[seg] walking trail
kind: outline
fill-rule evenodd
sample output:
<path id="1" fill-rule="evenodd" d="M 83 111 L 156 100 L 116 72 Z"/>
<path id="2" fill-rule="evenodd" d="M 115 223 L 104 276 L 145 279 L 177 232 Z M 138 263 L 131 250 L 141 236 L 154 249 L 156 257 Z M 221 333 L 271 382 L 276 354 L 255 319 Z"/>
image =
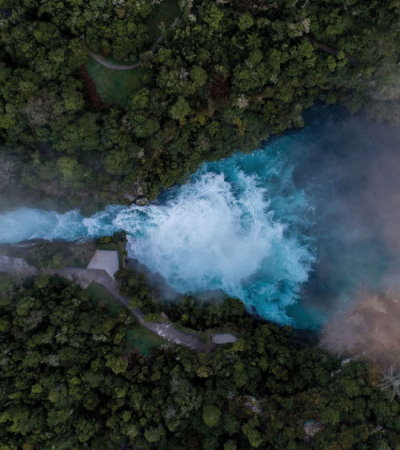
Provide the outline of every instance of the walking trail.
<path id="1" fill-rule="evenodd" d="M 171 323 L 147 322 L 144 318 L 144 314 L 140 309 L 130 307 L 128 298 L 120 294 L 118 284 L 107 271 L 103 269 L 75 268 L 63 268 L 61 269 L 49 269 L 45 272 L 50 275 L 57 275 L 61 277 L 75 282 L 83 288 L 87 288 L 92 283 L 96 283 L 102 286 L 125 308 L 132 314 L 142 326 L 166 340 L 199 352 L 208 353 L 215 348 L 215 343 L 206 343 L 198 336 L 179 330 Z M 38 269 L 28 264 L 24 259 L 5 256 L 0 256 L 0 272 L 4 272 L 11 273 L 25 277 L 38 275 Z"/>
<path id="2" fill-rule="evenodd" d="M 123 64 L 113 63 L 103 56 L 96 53 L 86 47 L 86 50 L 89 56 L 97 62 L 107 68 L 124 71 L 133 70 L 140 67 L 142 65 L 142 61 L 139 60 L 138 62 L 130 64 Z M 164 41 L 165 37 L 161 35 L 154 43 L 149 50 L 152 54 L 154 52 L 159 44 Z M 178 24 L 180 21 L 180 19 L 176 19 L 170 27 L 168 31 Z"/>
<path id="3" fill-rule="evenodd" d="M 52 274 L 74 281 L 83 288 L 87 287 L 92 283 L 96 283 L 101 285 L 125 308 L 134 315 L 138 322 L 144 327 L 168 341 L 184 346 L 199 352 L 210 352 L 214 347 L 214 345 L 206 343 L 197 336 L 176 329 L 172 323 L 168 323 L 148 322 L 144 320 L 144 314 L 137 308 L 132 308 L 129 304 L 129 299 L 119 293 L 119 288 L 118 284 L 105 270 L 99 269 L 65 268 L 61 269 L 48 271 Z"/>

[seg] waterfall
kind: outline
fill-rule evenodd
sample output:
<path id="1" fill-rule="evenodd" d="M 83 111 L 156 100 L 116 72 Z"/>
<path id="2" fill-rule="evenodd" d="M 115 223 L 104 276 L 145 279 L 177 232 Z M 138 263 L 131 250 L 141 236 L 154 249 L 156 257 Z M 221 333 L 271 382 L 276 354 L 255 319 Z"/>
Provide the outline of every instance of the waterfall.
<path id="1" fill-rule="evenodd" d="M 169 285 L 179 293 L 193 294 L 220 289 L 230 296 L 241 299 L 250 311 L 277 322 L 309 327 L 325 320 L 333 310 L 349 301 L 360 286 L 379 289 L 387 276 L 395 274 L 398 260 L 395 243 L 397 220 L 397 181 L 400 174 L 399 131 L 371 124 L 362 117 L 350 117 L 336 110 L 327 109 L 316 112 L 303 130 L 277 138 L 260 149 L 248 154 L 238 153 L 229 158 L 205 164 L 184 184 L 165 191 L 155 203 L 143 207 L 112 205 L 88 218 L 82 217 L 78 211 L 71 211 L 64 214 L 28 208 L 22 208 L 0 214 L 0 242 L 14 242 L 36 238 L 74 240 L 110 235 L 123 229 L 128 235 L 128 254 L 148 267 L 150 271 L 161 274 Z M 315 318 L 314 324 L 304 317 L 306 313 Z"/>

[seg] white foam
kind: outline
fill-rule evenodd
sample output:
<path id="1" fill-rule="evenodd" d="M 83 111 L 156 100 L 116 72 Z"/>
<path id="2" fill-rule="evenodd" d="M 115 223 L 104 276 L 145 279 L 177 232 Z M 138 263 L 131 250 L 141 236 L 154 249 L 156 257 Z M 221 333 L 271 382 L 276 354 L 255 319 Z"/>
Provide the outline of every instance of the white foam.
<path id="1" fill-rule="evenodd" d="M 270 207 L 266 190 L 258 185 L 257 178 L 238 171 L 234 185 L 230 184 L 222 174 L 206 173 L 193 182 L 182 186 L 174 197 L 162 205 L 151 205 L 144 208 L 132 207 L 119 213 L 114 221 L 116 226 L 125 230 L 130 234 L 128 251 L 130 255 L 149 267 L 152 271 L 160 273 L 175 290 L 182 293 L 197 293 L 208 290 L 221 289 L 231 296 L 241 298 L 249 306 L 253 306 L 260 314 L 272 316 L 282 321 L 285 316 L 284 307 L 296 300 L 299 285 L 307 279 L 312 257 L 307 248 L 285 233 L 285 226 L 275 219 Z M 140 221 L 137 214 L 142 216 Z"/>

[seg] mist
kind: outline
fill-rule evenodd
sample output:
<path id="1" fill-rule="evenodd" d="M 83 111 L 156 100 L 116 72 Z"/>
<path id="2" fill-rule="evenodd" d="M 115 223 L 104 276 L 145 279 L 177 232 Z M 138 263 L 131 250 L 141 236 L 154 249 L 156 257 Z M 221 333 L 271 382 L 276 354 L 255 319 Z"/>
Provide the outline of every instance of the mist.
<path id="1" fill-rule="evenodd" d="M 154 274 L 149 279 L 171 299 L 182 294 L 205 295 L 209 299 L 216 292 L 240 298 L 251 312 L 270 320 L 309 329 L 330 328 L 331 319 L 340 324 L 331 329 L 351 331 L 352 323 L 345 318 L 365 299 L 400 291 L 400 216 L 400 196 L 398 182 L 400 178 L 400 130 L 375 124 L 360 115 L 352 116 L 338 108 L 318 107 L 307 115 L 305 129 L 272 140 L 260 149 L 248 154 L 238 153 L 224 160 L 203 164 L 187 183 L 164 192 L 156 203 L 144 207 L 111 205 L 90 217 L 83 217 L 77 210 L 62 214 L 28 208 L 11 211 L 0 215 L 1 242 L 14 242 L 36 238 L 75 240 L 92 238 L 124 230 L 128 238 L 128 255 Z M 324 332 L 324 345 L 329 347 L 335 333 Z M 342 346 L 338 351 L 351 352 Z"/>
<path id="2" fill-rule="evenodd" d="M 304 187 L 315 208 L 315 220 L 310 232 L 315 238 L 315 252 L 318 256 L 312 273 L 303 290 L 303 304 L 306 309 L 317 310 L 324 316 L 321 343 L 323 347 L 342 356 L 359 357 L 382 362 L 397 359 L 400 346 L 398 326 L 400 319 L 400 130 L 384 125 L 374 124 L 359 116 L 344 118 L 328 127 L 322 141 L 315 141 L 304 160 L 297 168 L 298 185 Z"/>
<path id="3" fill-rule="evenodd" d="M 342 357 L 351 357 L 365 359 L 385 365 L 398 361 L 400 344 L 400 329 L 399 325 L 400 313 L 400 291 L 385 291 L 380 293 L 360 292 L 355 298 L 354 303 L 350 309 L 335 314 L 327 323 L 322 331 L 321 344 L 323 348 Z"/>

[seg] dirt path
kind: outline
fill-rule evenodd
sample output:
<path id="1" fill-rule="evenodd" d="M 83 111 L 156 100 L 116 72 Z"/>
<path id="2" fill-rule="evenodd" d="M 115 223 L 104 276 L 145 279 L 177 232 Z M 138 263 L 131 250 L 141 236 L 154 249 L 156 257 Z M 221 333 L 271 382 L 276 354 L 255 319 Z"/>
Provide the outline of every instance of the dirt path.
<path id="1" fill-rule="evenodd" d="M 48 269 L 43 272 L 49 275 L 56 275 L 76 283 L 85 289 L 92 283 L 96 283 L 102 286 L 125 308 L 133 315 L 142 326 L 166 340 L 198 352 L 208 353 L 215 349 L 218 345 L 235 342 L 237 340 L 236 336 L 224 333 L 220 334 L 214 334 L 210 343 L 204 342 L 201 338 L 194 334 L 179 330 L 171 322 L 149 322 L 145 321 L 143 312 L 137 308 L 132 308 L 129 304 L 129 298 L 120 294 L 118 284 L 104 269 L 72 268 L 63 268 L 61 269 Z M 0 256 L 0 272 L 12 273 L 16 275 L 24 278 L 38 275 L 40 270 L 28 264 L 24 259 L 5 256 Z"/>
<path id="2" fill-rule="evenodd" d="M 142 63 L 141 60 L 135 63 L 129 64 L 119 64 L 111 62 L 101 55 L 98 54 L 86 47 L 86 50 L 89 56 L 97 62 L 107 68 L 124 71 L 133 70 L 141 67 Z M 149 50 L 152 54 L 155 51 L 159 44 L 165 40 L 165 36 L 160 36 L 154 43 Z M 168 31 L 177 25 L 180 21 L 180 19 L 176 19 L 172 24 L 168 30 Z"/>
<path id="3" fill-rule="evenodd" d="M 135 69 L 141 66 L 141 61 L 131 64 L 119 64 L 113 63 L 109 61 L 104 57 L 100 55 L 99 55 L 87 48 L 86 48 L 88 55 L 97 62 L 107 68 L 124 71 L 131 70 Z"/>
<path id="4" fill-rule="evenodd" d="M 186 347 L 199 352 L 207 353 L 213 350 L 215 346 L 204 342 L 197 336 L 176 329 L 172 323 L 166 323 L 148 322 L 144 320 L 144 315 L 139 309 L 130 307 L 128 298 L 119 294 L 119 287 L 117 283 L 106 271 L 98 269 L 66 268 L 57 270 L 51 270 L 48 272 L 76 282 L 84 289 L 92 283 L 96 283 L 101 285 L 114 296 L 116 300 L 132 314 L 133 314 L 140 324 L 144 327 L 166 340 Z"/>

